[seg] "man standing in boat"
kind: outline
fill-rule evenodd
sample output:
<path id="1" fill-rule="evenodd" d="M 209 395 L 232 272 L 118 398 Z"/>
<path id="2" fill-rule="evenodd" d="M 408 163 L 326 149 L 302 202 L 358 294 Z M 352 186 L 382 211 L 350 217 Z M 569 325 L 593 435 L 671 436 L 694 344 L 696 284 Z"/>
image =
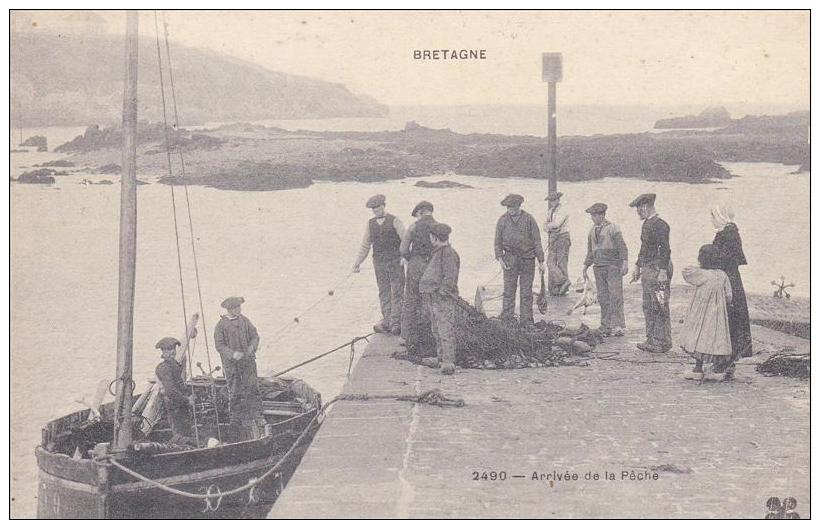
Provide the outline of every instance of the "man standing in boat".
<path id="1" fill-rule="evenodd" d="M 402 315 L 401 330 L 402 336 L 409 351 L 421 346 L 420 341 L 425 337 L 429 337 L 429 318 L 423 308 L 421 294 L 419 290 L 419 282 L 431 257 L 433 248 L 430 237 L 432 229 L 436 222 L 432 215 L 434 210 L 433 204 L 427 201 L 420 201 L 410 214 L 417 219 L 408 228 L 401 242 L 400 253 L 407 263 L 407 270 Z M 428 329 L 427 335 L 423 329 Z"/>
<path id="2" fill-rule="evenodd" d="M 157 365 L 155 372 L 158 380 L 161 384 L 165 408 L 169 424 L 173 435 L 169 441 L 170 444 L 181 444 L 196 445 L 195 441 L 191 436 L 191 408 L 194 404 L 194 396 L 189 394 L 183 378 L 184 367 L 176 359 L 176 348 L 181 344 L 177 339 L 170 337 L 164 337 L 155 345 L 161 352 L 162 362 Z"/>
<path id="3" fill-rule="evenodd" d="M 220 304 L 227 312 L 216 325 L 214 336 L 215 346 L 221 357 L 223 368 L 227 379 L 230 398 L 231 423 L 236 428 L 240 440 L 248 440 L 262 435 L 256 422 L 261 412 L 261 402 L 257 377 L 256 354 L 259 343 L 259 336 L 256 329 L 249 319 L 241 313 L 241 306 L 244 302 L 243 297 L 229 297 Z"/>
<path id="4" fill-rule="evenodd" d="M 440 366 L 442 374 L 451 375 L 455 372 L 456 350 L 454 327 L 456 304 L 455 300 L 458 296 L 458 280 L 460 265 L 459 254 L 449 245 L 450 226 L 437 222 L 432 228 L 430 235 L 433 250 L 431 258 L 419 282 L 419 287 L 432 322 L 432 329 L 437 345 L 438 359 L 425 360 L 425 364 L 432 367 Z"/>
<path id="5" fill-rule="evenodd" d="M 385 196 L 380 194 L 369 198 L 365 205 L 372 210 L 374 217 L 368 221 L 359 251 L 353 267 L 353 273 L 359 273 L 361 264 L 373 248 L 373 263 L 379 294 L 380 305 L 383 319 L 373 327 L 375 332 L 399 335 L 401 331 L 401 320 L 405 277 L 404 268 L 401 263 L 400 246 L 405 229 L 401 221 L 395 216 L 385 212 L 386 201 Z"/>

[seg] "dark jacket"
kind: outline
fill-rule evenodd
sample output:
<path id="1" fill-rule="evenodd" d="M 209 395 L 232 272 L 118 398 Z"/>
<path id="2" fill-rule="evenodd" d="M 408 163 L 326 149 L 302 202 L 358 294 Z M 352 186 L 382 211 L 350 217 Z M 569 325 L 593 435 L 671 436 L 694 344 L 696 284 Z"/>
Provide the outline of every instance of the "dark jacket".
<path id="1" fill-rule="evenodd" d="M 456 251 L 448 244 L 438 247 L 433 250 L 433 254 L 419 282 L 419 292 L 424 293 L 442 292 L 454 295 L 458 295 L 458 278 L 460 266 L 460 258 Z"/>
<path id="2" fill-rule="evenodd" d="M 721 264 L 721 268 L 725 271 L 734 269 L 741 265 L 747 265 L 747 261 L 742 248 L 742 243 L 738 228 L 734 223 L 729 223 L 721 230 L 716 233 L 713 244 L 718 247 Z"/>
<path id="3" fill-rule="evenodd" d="M 522 210 L 519 216 L 515 218 L 506 213 L 499 218 L 496 229 L 495 238 L 495 258 L 501 258 L 506 254 L 522 258 L 537 258 L 539 262 L 544 262 L 544 253 L 538 224 L 530 214 Z"/>
<path id="4" fill-rule="evenodd" d="M 383 223 L 379 226 L 377 217 L 374 217 L 369 220 L 369 229 L 373 250 L 373 259 L 378 262 L 399 259 L 399 250 L 401 242 L 401 238 L 395 228 L 394 223 L 395 216 L 389 214 L 385 214 Z"/>
<path id="5" fill-rule="evenodd" d="M 232 359 L 233 353 L 237 351 L 243 353 L 245 357 L 255 359 L 255 352 L 259 342 L 259 337 L 256 329 L 249 319 L 243 315 L 239 315 L 237 318 L 233 319 L 223 316 L 216 326 L 214 334 L 215 346 L 216 350 L 222 355 L 224 359 Z"/>
<path id="6" fill-rule="evenodd" d="M 164 360 L 157 366 L 155 371 L 157 378 L 163 387 L 163 393 L 166 400 L 170 405 L 176 407 L 188 405 L 188 391 L 183 380 L 182 375 L 184 367 L 174 359 Z"/>
<path id="7" fill-rule="evenodd" d="M 406 235 L 401 244 L 401 252 L 402 256 L 409 260 L 412 256 L 419 256 L 427 259 L 431 256 L 433 248 L 430 238 L 430 233 L 436 222 L 432 215 L 424 215 L 415 222 L 411 224 L 406 233 Z"/>
<path id="8" fill-rule="evenodd" d="M 641 237 L 641 248 L 636 262 L 638 266 L 643 266 L 653 263 L 657 263 L 659 269 L 667 269 L 670 263 L 671 253 L 669 240 L 670 228 L 668 224 L 657 215 L 645 220 L 642 226 Z"/>

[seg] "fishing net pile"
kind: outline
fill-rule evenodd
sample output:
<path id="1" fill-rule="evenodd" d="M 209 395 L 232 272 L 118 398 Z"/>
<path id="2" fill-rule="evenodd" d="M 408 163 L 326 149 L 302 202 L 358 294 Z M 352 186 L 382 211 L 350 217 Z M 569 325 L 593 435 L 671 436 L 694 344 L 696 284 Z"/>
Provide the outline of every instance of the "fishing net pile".
<path id="1" fill-rule="evenodd" d="M 776 354 L 771 356 L 764 362 L 757 366 L 756 370 L 764 375 L 793 377 L 798 378 L 810 378 L 810 354 Z"/>
<path id="2" fill-rule="evenodd" d="M 583 324 L 578 328 L 569 328 L 561 321 L 541 321 L 535 324 L 535 328 L 523 328 L 516 321 L 488 317 L 462 298 L 455 297 L 455 317 L 452 325 L 456 344 L 456 364 L 463 368 L 486 369 L 504 369 L 546 367 L 579 364 L 572 356 L 589 352 L 603 341 L 603 337 Z M 423 357 L 436 357 L 435 341 L 432 336 L 425 334 L 415 347 L 396 357 L 419 363 Z"/>

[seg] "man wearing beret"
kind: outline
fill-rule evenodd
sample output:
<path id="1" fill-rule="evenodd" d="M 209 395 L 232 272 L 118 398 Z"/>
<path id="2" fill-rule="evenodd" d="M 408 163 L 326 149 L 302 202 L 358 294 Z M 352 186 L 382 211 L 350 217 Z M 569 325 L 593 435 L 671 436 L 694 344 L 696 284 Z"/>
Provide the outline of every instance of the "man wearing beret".
<path id="1" fill-rule="evenodd" d="M 514 314 L 516 289 L 520 284 L 520 324 L 525 327 L 533 325 L 533 283 L 536 257 L 541 274 L 545 271 L 544 256 L 539 227 L 534 217 L 520 208 L 524 200 L 521 195 L 510 194 L 501 201 L 502 205 L 507 207 L 507 211 L 498 219 L 495 236 L 495 256 L 499 261 L 503 269 L 504 282 L 502 319 L 512 319 Z"/>
<path id="2" fill-rule="evenodd" d="M 379 293 L 379 298 L 382 315 L 382 320 L 374 326 L 374 330 L 379 333 L 400 334 L 403 296 L 405 280 L 404 268 L 401 263 L 400 244 L 405 232 L 404 226 L 398 218 L 385 212 L 386 200 L 384 195 L 375 195 L 366 201 L 366 206 L 372 210 L 374 216 L 368 221 L 359 251 L 353 266 L 353 273 L 359 273 L 361 264 L 373 248 L 373 265 Z"/>
<path id="3" fill-rule="evenodd" d="M 552 192 L 544 199 L 548 201 L 547 219 L 544 227 L 548 234 L 548 256 L 547 261 L 548 273 L 548 287 L 550 295 L 565 295 L 568 291 L 571 284 L 568 273 L 568 259 L 571 242 L 568 223 L 569 219 L 561 202 L 562 192 Z"/>
<path id="4" fill-rule="evenodd" d="M 460 266 L 460 260 L 459 256 L 449 243 L 450 226 L 442 223 L 437 223 L 431 228 L 430 238 L 433 248 L 432 256 L 419 282 L 419 288 L 432 321 L 432 331 L 436 340 L 438 355 L 437 361 L 443 374 L 452 375 L 455 370 L 456 347 L 453 326 L 455 318 L 455 299 L 458 295 L 458 278 Z"/>
<path id="5" fill-rule="evenodd" d="M 584 263 L 583 278 L 588 280 L 588 268 L 592 265 L 595 278 L 601 312 L 601 326 L 599 330 L 606 336 L 624 336 L 625 322 L 623 303 L 623 288 L 622 277 L 628 273 L 628 251 L 619 227 L 606 219 L 607 204 L 595 203 L 585 211 L 590 214 L 594 227 L 589 231 L 587 254 Z"/>
<path id="6" fill-rule="evenodd" d="M 410 214 L 417 220 L 409 226 L 402 239 L 400 246 L 400 253 L 407 263 L 407 269 L 401 320 L 401 333 L 409 352 L 414 347 L 419 347 L 419 341 L 425 336 L 429 337 L 429 333 L 425 334 L 425 329 L 429 330 L 430 326 L 428 318 L 422 307 L 422 300 L 419 288 L 419 282 L 427 266 L 433 251 L 430 234 L 436 222 L 432 215 L 434 210 L 433 205 L 427 201 L 420 201 Z"/>
<path id="7" fill-rule="evenodd" d="M 241 313 L 241 306 L 244 302 L 243 297 L 229 297 L 222 302 L 221 307 L 226 309 L 227 314 L 222 316 L 216 326 L 214 334 L 215 346 L 221 357 L 223 369 L 227 379 L 230 399 L 231 422 L 238 433 L 240 440 L 248 440 L 257 437 L 260 433 L 257 421 L 261 412 L 261 401 L 257 377 L 256 353 L 259 343 L 259 336 L 256 329 L 249 319 Z"/>
<path id="8" fill-rule="evenodd" d="M 157 379 L 162 384 L 162 395 L 169 424 L 173 435 L 169 442 L 171 444 L 181 444 L 196 445 L 196 441 L 191 436 L 191 408 L 194 404 L 194 399 L 185 384 L 183 376 L 184 368 L 176 359 L 176 350 L 180 343 L 176 338 L 164 337 L 156 344 L 156 348 L 160 350 L 162 362 L 157 365 L 155 372 Z"/>
<path id="9" fill-rule="evenodd" d="M 654 204 L 657 195 L 650 193 L 641 195 L 630 203 L 630 207 L 635 207 L 639 218 L 643 220 L 641 235 L 641 247 L 630 284 L 640 279 L 643 291 L 643 310 L 646 326 L 646 342 L 638 343 L 637 348 L 648 352 L 659 353 L 665 352 L 672 348 L 670 314 L 669 308 L 670 288 L 669 281 L 672 275 L 671 251 L 669 242 L 670 226 L 657 215 Z"/>

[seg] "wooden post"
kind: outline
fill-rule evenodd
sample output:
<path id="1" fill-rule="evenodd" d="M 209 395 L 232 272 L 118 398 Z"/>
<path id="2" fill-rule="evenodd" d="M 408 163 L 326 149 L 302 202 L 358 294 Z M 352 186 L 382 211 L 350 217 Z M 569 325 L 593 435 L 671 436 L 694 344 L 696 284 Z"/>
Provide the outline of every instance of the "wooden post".
<path id="1" fill-rule="evenodd" d="M 547 135 L 548 133 L 547 158 L 548 193 L 551 194 L 557 192 L 557 132 L 556 99 L 557 82 L 561 81 L 562 77 L 562 57 L 561 53 L 543 53 L 542 58 L 542 81 L 547 82 L 548 86 Z"/>
<path id="2" fill-rule="evenodd" d="M 548 174 L 548 192 L 551 194 L 557 192 L 557 132 L 556 109 L 556 82 L 551 80 L 548 84 L 548 160 L 547 168 Z"/>
<path id="3" fill-rule="evenodd" d="M 137 224 L 136 168 L 137 120 L 138 40 L 138 26 L 139 16 L 137 11 L 127 11 L 125 83 L 123 106 L 123 137 L 120 220 L 117 352 L 117 372 L 113 452 L 121 452 L 127 449 L 132 441 L 132 417 L 131 413 L 133 398 L 132 362 L 133 358 L 133 320 L 135 280 Z"/>

